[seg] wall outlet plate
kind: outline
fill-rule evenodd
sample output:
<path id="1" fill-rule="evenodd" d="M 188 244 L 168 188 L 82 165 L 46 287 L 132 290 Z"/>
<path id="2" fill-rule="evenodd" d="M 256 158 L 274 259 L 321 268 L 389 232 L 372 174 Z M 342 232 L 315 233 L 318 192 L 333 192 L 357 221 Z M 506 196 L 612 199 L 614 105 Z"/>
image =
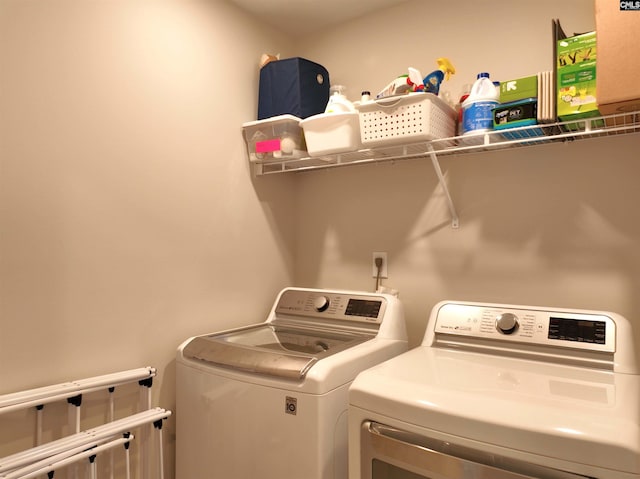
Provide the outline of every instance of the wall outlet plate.
<path id="1" fill-rule="evenodd" d="M 388 271 L 387 252 L 373 252 L 372 257 L 372 277 L 376 278 L 378 274 L 378 269 L 376 265 L 376 258 L 382 258 L 382 266 L 380 272 L 380 278 L 388 278 Z"/>

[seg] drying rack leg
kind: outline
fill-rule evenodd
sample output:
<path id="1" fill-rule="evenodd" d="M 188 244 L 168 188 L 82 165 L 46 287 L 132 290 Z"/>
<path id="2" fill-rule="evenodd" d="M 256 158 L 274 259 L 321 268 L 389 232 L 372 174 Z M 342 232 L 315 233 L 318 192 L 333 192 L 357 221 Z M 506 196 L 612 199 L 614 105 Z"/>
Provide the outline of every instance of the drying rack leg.
<path id="1" fill-rule="evenodd" d="M 39 447 L 42 443 L 43 423 L 43 411 L 44 405 L 37 405 L 36 408 L 36 432 L 35 445 Z"/>
<path id="2" fill-rule="evenodd" d="M 140 474 L 139 475 L 141 479 L 152 479 L 151 472 L 151 449 L 150 440 L 153 427 L 151 423 L 146 425 L 142 426 L 140 433 L 141 440 L 141 445 L 139 457 Z M 139 404 L 140 411 L 148 410 L 151 409 L 151 396 L 152 378 L 147 379 L 139 382 L 140 389 Z"/>
<path id="3" fill-rule="evenodd" d="M 115 419 L 115 404 L 114 395 L 115 387 L 108 387 L 108 422 L 113 422 Z M 115 467 L 114 451 L 110 449 L 109 454 L 109 461 L 110 465 L 109 470 L 109 478 L 114 479 L 114 465 Z"/>
<path id="4" fill-rule="evenodd" d="M 130 442 L 126 442 L 124 445 L 125 451 L 125 467 L 126 479 L 131 479 L 131 471 L 130 456 L 130 452 L 129 445 L 130 447 Z M 124 437 L 129 437 L 128 435 Z"/>
<path id="5" fill-rule="evenodd" d="M 158 457 L 158 479 L 164 479 L 164 463 L 163 450 L 162 429 L 163 421 L 164 420 L 160 419 L 154 422 L 154 427 L 157 432 Z"/>

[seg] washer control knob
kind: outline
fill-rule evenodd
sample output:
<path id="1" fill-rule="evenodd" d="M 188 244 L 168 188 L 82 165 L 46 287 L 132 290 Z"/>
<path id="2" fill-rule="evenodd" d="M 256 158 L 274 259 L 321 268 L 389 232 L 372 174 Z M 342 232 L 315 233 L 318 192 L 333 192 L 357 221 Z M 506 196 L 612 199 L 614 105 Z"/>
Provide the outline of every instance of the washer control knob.
<path id="1" fill-rule="evenodd" d="M 504 334 L 511 334 L 517 330 L 518 326 L 518 319 L 516 315 L 511 313 L 502 313 L 496 317 L 496 329 L 500 332 Z"/>
<path id="2" fill-rule="evenodd" d="M 322 312 L 328 309 L 330 302 L 329 298 L 325 296 L 320 296 L 314 299 L 314 305 L 315 309 L 319 312 Z"/>

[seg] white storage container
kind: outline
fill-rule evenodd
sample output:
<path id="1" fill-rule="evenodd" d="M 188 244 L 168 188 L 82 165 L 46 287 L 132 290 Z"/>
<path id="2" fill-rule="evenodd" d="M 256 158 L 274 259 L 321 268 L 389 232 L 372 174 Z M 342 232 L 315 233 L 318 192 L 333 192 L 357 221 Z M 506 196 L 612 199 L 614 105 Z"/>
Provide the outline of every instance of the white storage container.
<path id="1" fill-rule="evenodd" d="M 248 153 L 250 161 L 263 161 L 302 158 L 308 156 L 305 145 L 303 131 L 300 125 L 300 118 L 292 115 L 282 115 L 262 120 L 244 123 L 243 130 Z"/>
<path id="2" fill-rule="evenodd" d="M 428 93 L 411 93 L 404 95 L 383 98 L 372 102 L 361 103 L 359 107 L 359 116 L 362 145 L 367 147 L 386 146 L 397 144 L 405 144 L 455 136 L 455 110 L 434 94 Z"/>
<path id="3" fill-rule="evenodd" d="M 307 149 L 310 156 L 320 156 L 334 154 L 344 152 L 355 151 L 361 148 L 359 118 L 358 112 L 336 112 L 338 113 L 321 114 L 315 115 L 301 121 L 300 124 L 304 132 Z"/>

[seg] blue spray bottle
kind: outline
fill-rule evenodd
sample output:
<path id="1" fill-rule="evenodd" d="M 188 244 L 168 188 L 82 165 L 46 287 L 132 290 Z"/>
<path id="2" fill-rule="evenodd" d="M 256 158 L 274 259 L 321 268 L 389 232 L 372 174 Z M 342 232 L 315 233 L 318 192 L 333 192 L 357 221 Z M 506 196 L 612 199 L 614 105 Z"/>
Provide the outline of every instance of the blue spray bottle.
<path id="1" fill-rule="evenodd" d="M 424 78 L 423 83 L 425 87 L 424 91 L 438 95 L 441 83 L 445 80 L 449 80 L 451 74 L 455 74 L 455 68 L 448 58 L 437 58 L 438 69 L 430 73 Z"/>

